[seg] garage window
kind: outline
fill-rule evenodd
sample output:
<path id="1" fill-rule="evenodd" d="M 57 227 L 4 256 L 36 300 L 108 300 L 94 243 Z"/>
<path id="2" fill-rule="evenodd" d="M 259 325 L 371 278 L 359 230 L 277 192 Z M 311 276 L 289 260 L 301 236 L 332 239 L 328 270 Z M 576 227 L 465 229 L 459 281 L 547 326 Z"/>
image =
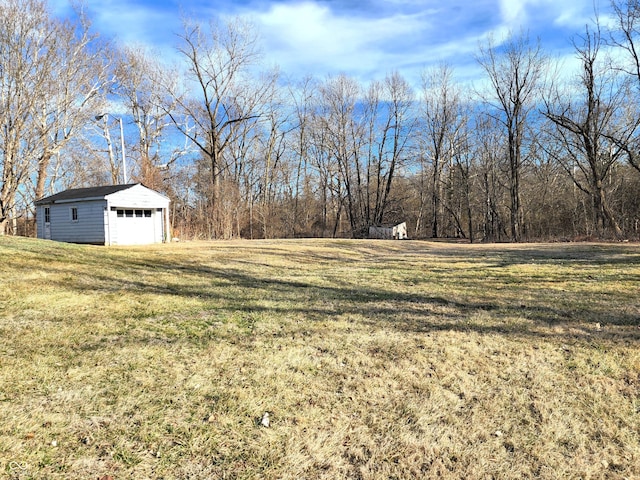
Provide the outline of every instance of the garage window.
<path id="1" fill-rule="evenodd" d="M 70 217 L 72 222 L 77 222 L 78 220 L 78 208 L 76 207 L 71 207 L 70 210 Z"/>
<path id="2" fill-rule="evenodd" d="M 152 210 L 144 210 L 122 209 L 117 209 L 117 217 L 136 218 L 151 218 L 152 214 Z"/>

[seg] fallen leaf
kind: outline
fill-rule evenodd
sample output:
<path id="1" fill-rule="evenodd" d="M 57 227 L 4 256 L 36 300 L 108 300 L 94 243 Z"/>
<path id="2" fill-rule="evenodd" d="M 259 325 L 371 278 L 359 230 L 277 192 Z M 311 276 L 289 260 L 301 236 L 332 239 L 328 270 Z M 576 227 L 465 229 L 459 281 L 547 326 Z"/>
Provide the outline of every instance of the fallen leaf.
<path id="1" fill-rule="evenodd" d="M 267 412 L 265 412 L 261 420 L 261 425 L 268 428 L 270 425 L 270 420 L 269 413 Z"/>

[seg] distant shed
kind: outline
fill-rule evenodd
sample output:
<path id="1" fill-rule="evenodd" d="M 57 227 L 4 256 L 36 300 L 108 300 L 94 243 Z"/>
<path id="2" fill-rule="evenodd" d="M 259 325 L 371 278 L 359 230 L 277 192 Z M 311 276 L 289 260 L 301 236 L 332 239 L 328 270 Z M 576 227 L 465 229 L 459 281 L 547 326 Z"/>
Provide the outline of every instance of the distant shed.
<path id="1" fill-rule="evenodd" d="M 371 226 L 369 228 L 369 238 L 376 239 L 388 239 L 403 240 L 408 238 L 407 233 L 406 221 L 398 224 L 393 225 Z"/>
<path id="2" fill-rule="evenodd" d="M 38 238 L 67 242 L 112 245 L 135 245 L 161 243 L 169 239 L 169 199 L 163 195 L 138 183 L 136 184 L 116 185 L 71 189 L 35 201 L 36 210 L 37 234 Z"/>

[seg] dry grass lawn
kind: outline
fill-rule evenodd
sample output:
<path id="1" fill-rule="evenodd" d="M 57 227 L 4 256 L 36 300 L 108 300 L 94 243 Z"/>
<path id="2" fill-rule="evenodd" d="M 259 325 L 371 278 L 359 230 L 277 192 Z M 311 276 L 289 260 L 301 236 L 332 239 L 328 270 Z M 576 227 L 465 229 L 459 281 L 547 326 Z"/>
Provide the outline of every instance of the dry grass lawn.
<path id="1" fill-rule="evenodd" d="M 542 245 L 459 245 L 423 242 L 348 241 L 317 240 L 191 243 L 134 248 L 108 248 L 0 237 L 0 479 L 273 479 L 554 478 L 609 479 L 640 478 L 640 247 L 636 245 L 562 244 Z M 267 411 L 270 426 L 261 425 Z"/>

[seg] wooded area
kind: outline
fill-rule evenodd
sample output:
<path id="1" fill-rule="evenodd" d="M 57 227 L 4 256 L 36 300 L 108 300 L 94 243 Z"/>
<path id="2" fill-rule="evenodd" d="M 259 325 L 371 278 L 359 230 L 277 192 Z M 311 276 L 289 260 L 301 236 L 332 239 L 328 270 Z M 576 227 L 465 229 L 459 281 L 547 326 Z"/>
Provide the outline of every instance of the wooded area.
<path id="1" fill-rule="evenodd" d="M 572 39 L 581 68 L 569 76 L 559 63 L 524 33 L 480 45 L 476 57 L 485 74 L 483 88 L 457 83 L 452 67 L 445 65 L 423 71 L 421 85 L 412 85 L 399 71 L 366 85 L 346 75 L 288 80 L 285 73 L 262 67 L 259 40 L 254 27 L 241 18 L 226 23 L 185 20 L 176 46 L 179 62 L 168 66 L 159 53 L 120 47 L 97 34 L 81 11 L 66 21 L 54 17 L 42 0 L 5 0 L 0 5 L 0 234 L 33 235 L 34 200 L 65 188 L 122 183 L 123 165 L 117 121 L 123 121 L 128 177 L 171 198 L 173 237 L 187 238 L 365 237 L 372 225 L 407 223 L 409 238 L 459 238 L 473 241 L 640 239 L 640 3 L 636 0 L 614 0 L 615 26 L 588 25 Z"/>

